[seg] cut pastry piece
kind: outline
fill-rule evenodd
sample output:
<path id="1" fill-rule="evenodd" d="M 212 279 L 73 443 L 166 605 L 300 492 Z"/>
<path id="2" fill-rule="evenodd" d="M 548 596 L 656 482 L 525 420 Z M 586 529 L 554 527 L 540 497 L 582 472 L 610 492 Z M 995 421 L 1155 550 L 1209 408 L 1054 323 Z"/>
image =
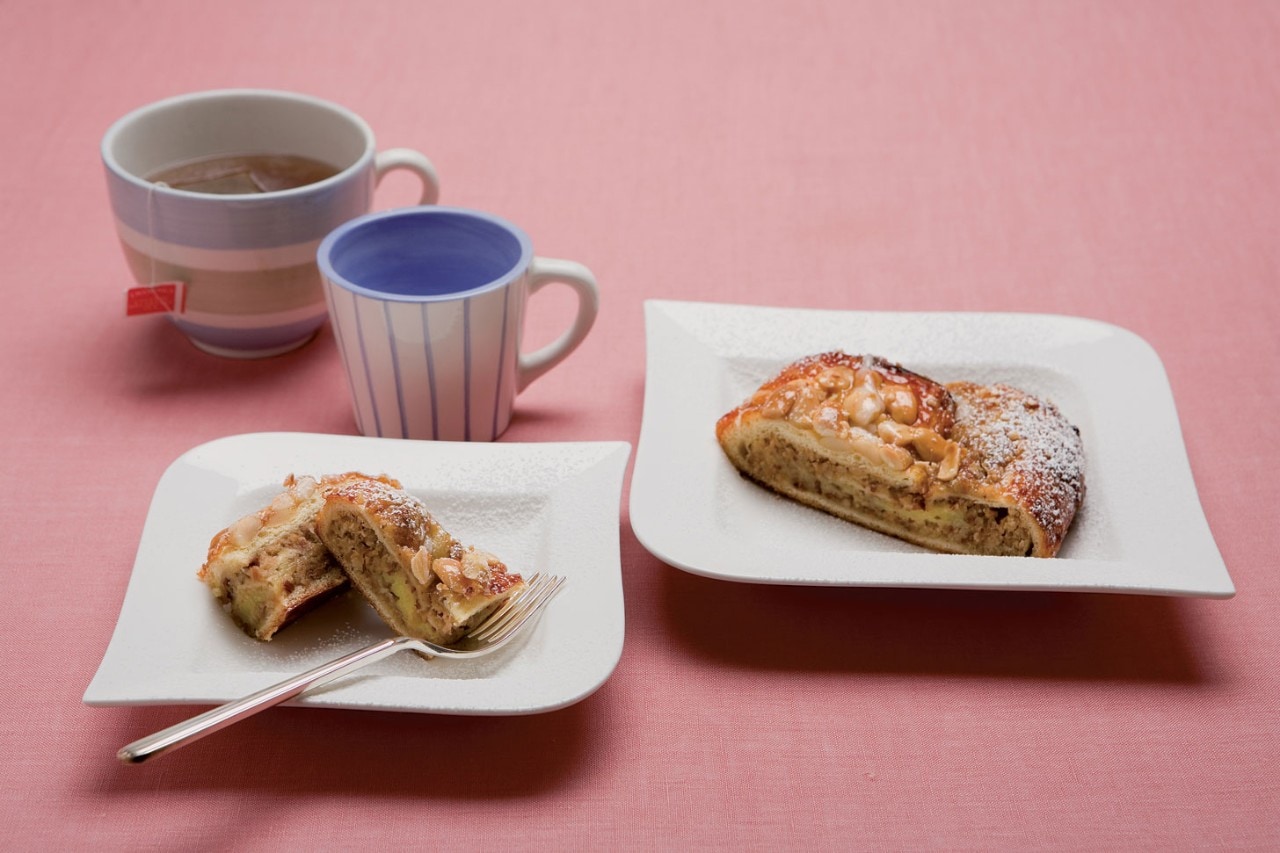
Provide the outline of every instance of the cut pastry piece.
<path id="1" fill-rule="evenodd" d="M 491 555 L 460 543 L 437 523 L 419 499 L 389 484 L 365 481 L 346 484 L 329 493 L 316 521 L 319 535 L 356 587 L 395 632 L 445 645 L 456 641 L 508 597 L 524 586 L 524 580 Z"/>
<path id="2" fill-rule="evenodd" d="M 206 561 L 197 574 L 232 618 L 249 635 L 264 641 L 311 609 L 346 588 L 347 578 L 316 533 L 316 519 L 328 490 L 345 483 L 368 480 L 378 482 L 362 474 L 350 473 L 321 478 L 288 476 L 284 482 L 285 489 L 265 508 L 241 519 L 212 537 Z"/>
<path id="3" fill-rule="evenodd" d="M 811 356 L 793 363 L 716 423 L 716 436 L 730 461 L 746 476 L 784 495 L 834 515 L 921 546 L 952 553 L 1051 557 L 1056 555 L 1084 497 L 1084 455 L 1079 433 L 1051 403 L 1008 386 L 956 382 L 945 386 L 875 356 L 856 356 L 837 351 Z"/>

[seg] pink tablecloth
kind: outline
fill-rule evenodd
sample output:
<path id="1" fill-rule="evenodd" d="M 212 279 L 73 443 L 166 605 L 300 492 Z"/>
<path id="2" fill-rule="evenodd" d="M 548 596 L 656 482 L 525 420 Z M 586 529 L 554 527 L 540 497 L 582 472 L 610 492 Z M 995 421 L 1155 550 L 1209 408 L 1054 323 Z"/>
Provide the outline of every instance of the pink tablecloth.
<path id="1" fill-rule="evenodd" d="M 1261 849 L 1280 846 L 1280 657 L 1276 430 L 1268 412 L 1280 393 L 1276 323 L 1280 313 L 1280 6 L 1264 2 L 224 2 L 0 3 L 2 331 L 0 502 L 4 544 L 0 638 L 9 688 L 0 716 L 1 815 L 10 849 L 570 848 Z M 1028 311 L 1091 317 L 1131 329 L 1153 344 L 1168 371 L 1202 505 L 1239 594 L 1230 601 L 1121 596 L 762 587 L 696 578 L 649 556 L 620 517 L 627 643 L 616 671 L 597 693 L 561 712 L 506 719 L 281 708 L 141 768 L 116 764 L 119 745 L 190 714 L 191 707 L 87 708 L 80 701 L 114 628 L 151 496 L 163 469 L 187 448 L 216 437 L 263 430 L 355 433 L 335 344 L 328 334 L 288 357 L 241 364 L 201 354 L 161 319 L 123 317 L 125 271 L 107 209 L 96 144 L 114 117 L 163 95 L 224 86 L 284 87 L 334 99 L 367 117 L 383 144 L 423 148 L 441 169 L 444 201 L 498 212 L 524 225 L 543 254 L 580 260 L 595 270 L 605 294 L 598 327 L 577 355 L 529 389 L 505 441 L 638 439 L 644 381 L 642 300 L 651 297 L 837 309 Z M 563 315 L 553 297 L 534 316 L 530 338 L 548 337 Z M 756 642 L 764 622 L 804 654 Z M 407 202 L 411 186 L 390 182 L 379 205 Z"/>

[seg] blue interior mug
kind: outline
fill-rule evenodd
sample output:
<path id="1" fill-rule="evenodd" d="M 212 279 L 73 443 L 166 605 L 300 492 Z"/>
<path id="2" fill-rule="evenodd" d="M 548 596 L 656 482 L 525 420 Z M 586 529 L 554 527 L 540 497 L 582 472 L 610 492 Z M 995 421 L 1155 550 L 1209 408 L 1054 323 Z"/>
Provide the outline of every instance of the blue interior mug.
<path id="1" fill-rule="evenodd" d="M 598 316 L 599 290 L 591 271 L 578 262 L 535 257 L 529 237 L 513 223 L 487 213 L 455 207 L 419 206 L 364 215 L 339 227 L 322 241 L 317 254 L 332 324 L 344 360 L 358 427 L 365 435 L 436 440 L 494 440 L 509 426 L 517 393 L 566 358 L 584 340 Z M 529 354 L 521 351 L 525 304 L 529 295 L 554 281 L 569 286 L 577 295 L 577 311 L 569 328 L 555 341 Z"/>

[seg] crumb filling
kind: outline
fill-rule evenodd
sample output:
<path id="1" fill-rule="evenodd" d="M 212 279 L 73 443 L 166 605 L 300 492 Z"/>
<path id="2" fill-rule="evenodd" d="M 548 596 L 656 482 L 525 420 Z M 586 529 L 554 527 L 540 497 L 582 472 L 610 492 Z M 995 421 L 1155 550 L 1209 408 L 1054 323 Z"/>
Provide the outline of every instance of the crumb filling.
<path id="1" fill-rule="evenodd" d="M 869 478 L 853 479 L 845 466 L 766 433 L 758 435 L 738 447 L 738 457 L 747 476 L 773 490 L 846 519 L 923 546 L 953 552 L 1024 556 L 1033 551 L 1031 533 L 1018 517 L 1008 509 L 958 497 L 929 498 L 926 493 Z M 968 543 L 971 548 L 963 548 L 957 543 Z"/>
<path id="2" fill-rule="evenodd" d="M 241 559 L 225 558 L 209 568 L 217 579 L 213 588 L 216 596 L 241 628 L 260 639 L 266 639 L 316 605 L 327 599 L 326 591 L 336 592 L 346 585 L 346 579 L 333 562 L 324 546 L 314 534 L 298 530 L 289 530 Z"/>
<path id="3" fill-rule="evenodd" d="M 375 530 L 354 513 L 344 509 L 332 519 L 326 531 L 326 541 L 355 583 L 370 597 L 379 601 L 394 613 L 403 626 L 403 632 L 439 643 L 450 643 L 458 639 L 469 628 L 470 620 L 459 624 L 442 606 L 440 585 L 434 576 L 428 576 L 425 583 L 415 578 L 380 540 Z"/>

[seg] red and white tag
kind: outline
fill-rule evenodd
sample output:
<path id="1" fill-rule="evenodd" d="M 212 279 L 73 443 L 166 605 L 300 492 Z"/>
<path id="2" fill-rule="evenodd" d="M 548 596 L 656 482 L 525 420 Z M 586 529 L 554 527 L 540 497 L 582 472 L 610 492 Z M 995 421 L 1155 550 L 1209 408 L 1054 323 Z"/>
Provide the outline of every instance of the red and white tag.
<path id="1" fill-rule="evenodd" d="M 126 290 L 126 316 L 134 316 L 159 313 L 185 313 L 186 282 L 176 281 L 174 282 L 162 282 L 147 286 L 143 285 L 130 288 Z"/>

